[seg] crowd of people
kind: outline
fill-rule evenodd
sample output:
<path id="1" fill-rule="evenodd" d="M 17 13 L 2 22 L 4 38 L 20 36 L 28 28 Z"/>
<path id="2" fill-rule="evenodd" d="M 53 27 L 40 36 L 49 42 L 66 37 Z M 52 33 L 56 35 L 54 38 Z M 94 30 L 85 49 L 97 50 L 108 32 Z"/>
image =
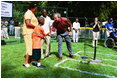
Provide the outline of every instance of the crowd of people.
<path id="1" fill-rule="evenodd" d="M 52 31 L 56 31 L 57 33 L 58 49 L 58 56 L 59 60 L 62 60 L 62 42 L 63 42 L 62 38 L 66 38 L 65 39 L 69 53 L 70 54 L 69 57 L 73 58 L 74 53 L 73 55 L 72 49 L 71 40 L 69 35 L 72 35 L 72 25 L 69 19 L 61 17 L 62 16 L 58 13 L 55 13 L 54 16 L 54 21 L 53 23 L 49 16 L 47 16 L 47 10 L 44 9 L 41 16 L 37 19 L 34 13 L 35 13 L 36 9 L 37 9 L 37 5 L 35 4 L 31 4 L 29 8 L 25 14 L 24 15 L 23 33 L 24 39 L 26 46 L 26 56 L 25 61 L 23 65 L 23 66 L 27 67 L 31 67 L 30 66 L 28 62 L 28 60 L 29 60 L 31 56 L 32 58 L 32 64 L 37 67 L 40 68 L 45 68 L 45 66 L 41 65 L 40 60 L 42 56 L 43 59 L 43 47 L 42 49 L 44 41 L 46 42 L 46 48 L 45 57 L 50 56 L 50 36 L 52 32 Z M 71 29 L 69 30 L 68 31 L 68 26 Z"/>
<path id="2" fill-rule="evenodd" d="M 45 8 L 43 11 L 41 16 L 37 19 L 35 15 L 34 14 L 37 8 L 37 6 L 38 5 L 34 4 L 30 6 L 30 7 L 25 14 L 24 17 L 23 33 L 26 46 L 26 59 L 23 65 L 23 66 L 27 67 L 31 67 L 30 66 L 28 62 L 28 61 L 30 58 L 31 55 L 33 60 L 32 64 L 37 67 L 40 68 L 45 68 L 45 66 L 41 65 L 40 60 L 42 58 L 50 56 L 50 38 L 51 32 L 52 32 L 56 31 L 57 33 L 58 49 L 58 59 L 61 60 L 62 60 L 62 48 L 63 38 L 64 38 L 66 43 L 69 54 L 69 57 L 74 58 L 74 54 L 72 50 L 70 35 L 71 37 L 73 33 L 73 42 L 78 42 L 78 35 L 80 27 L 80 23 L 79 23 L 77 18 L 73 24 L 72 24 L 70 20 L 64 17 L 61 17 L 61 14 L 57 13 L 54 14 L 54 23 L 51 19 L 47 14 L 47 10 Z M 98 41 L 98 37 L 100 29 L 100 25 L 97 17 L 95 17 L 93 25 L 93 47 L 95 46 L 94 44 L 95 40 Z M 111 25 L 108 26 L 108 24 L 105 25 L 108 32 L 110 27 L 110 30 L 114 28 L 113 27 L 112 23 L 110 23 Z M 45 57 L 43 54 L 43 45 L 44 41 L 46 44 L 46 48 Z M 97 43 L 96 44 L 97 46 Z"/>
<path id="3" fill-rule="evenodd" d="M 9 39 L 8 32 L 8 21 L 6 20 L 3 21 L 2 19 L 1 24 L 1 38 L 3 39 L 4 38 Z"/>
<path id="4" fill-rule="evenodd" d="M 9 39 L 9 36 L 15 36 L 16 39 L 17 37 L 19 32 L 16 28 L 15 30 L 15 23 L 13 19 L 2 19 L 1 24 L 1 38 L 4 39 Z"/>
<path id="5" fill-rule="evenodd" d="M 54 20 L 51 20 L 47 13 L 48 13 L 46 9 L 45 8 L 42 12 L 42 14 L 37 20 L 37 16 L 36 18 L 35 13 L 37 9 L 37 4 L 31 4 L 28 9 L 25 13 L 24 15 L 23 30 L 22 34 L 23 34 L 24 39 L 26 47 L 26 53 L 25 60 L 23 64 L 24 67 L 30 67 L 29 61 L 32 61 L 32 64 L 37 67 L 40 68 L 45 68 L 45 66 L 41 65 L 41 64 L 40 60 L 46 57 L 51 57 L 50 53 L 50 42 L 51 38 L 50 36 L 54 33 L 52 32 L 56 32 L 57 36 L 58 46 L 58 60 L 62 60 L 62 48 L 63 38 L 65 39 L 66 45 L 69 53 L 69 57 L 72 58 L 74 58 L 74 54 L 72 50 L 71 40 L 70 36 L 72 36 L 73 42 L 78 42 L 79 40 L 80 25 L 78 17 L 77 19 L 76 17 L 75 22 L 72 24 L 70 20 L 64 17 L 61 17 L 61 14 L 57 13 L 54 13 L 53 18 L 54 16 Z M 94 20 L 93 25 L 92 23 L 93 29 L 93 47 L 97 46 L 99 33 L 101 25 L 100 27 L 100 25 L 97 17 L 95 17 Z M 2 21 L 1 24 L 2 28 L 0 29 L 2 30 L 1 33 L 2 38 L 6 38 L 9 39 L 7 25 L 8 27 L 8 21 Z M 107 33 L 108 37 L 112 31 L 113 33 L 113 26 L 114 28 L 113 19 L 114 18 L 110 18 L 108 22 L 104 24 L 106 28 Z M 12 18 L 9 23 L 9 35 L 13 35 L 14 33 L 14 22 Z M 46 50 L 44 54 L 43 50 L 43 44 L 46 43 Z M 96 46 L 95 44 L 95 40 L 97 41 Z"/>

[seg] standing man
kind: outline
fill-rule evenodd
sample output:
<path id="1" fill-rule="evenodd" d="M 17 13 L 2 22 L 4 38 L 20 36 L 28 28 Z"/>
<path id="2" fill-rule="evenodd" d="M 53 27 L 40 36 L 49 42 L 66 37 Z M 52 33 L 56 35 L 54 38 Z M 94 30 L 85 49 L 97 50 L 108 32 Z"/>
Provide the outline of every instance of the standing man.
<path id="1" fill-rule="evenodd" d="M 113 18 L 111 18 L 107 21 L 109 22 L 105 24 L 106 31 L 107 39 L 109 37 L 111 32 L 113 32 L 114 23 L 113 22 Z"/>
<path id="2" fill-rule="evenodd" d="M 9 35 L 14 35 L 14 20 L 12 19 L 10 20 L 9 31 Z"/>
<path id="3" fill-rule="evenodd" d="M 70 21 L 71 20 L 66 19 L 68 18 L 60 17 L 62 16 L 58 13 L 56 13 L 55 12 L 54 17 L 53 30 L 55 28 L 57 30 L 57 34 L 58 46 L 58 53 L 59 57 L 58 55 L 60 61 L 61 59 L 62 61 L 62 43 L 63 39 L 61 38 L 65 38 L 66 43 L 67 47 L 68 50 L 70 55 L 68 56 L 72 58 L 73 58 L 73 54 L 74 55 L 72 51 L 71 40 L 69 35 L 72 35 L 72 25 Z M 68 27 L 70 27 L 70 30 L 68 30 Z"/>
<path id="4" fill-rule="evenodd" d="M 78 42 L 78 41 L 79 33 L 78 35 L 80 27 L 80 22 L 79 24 L 78 20 L 77 18 L 73 24 L 73 42 Z"/>
<path id="5" fill-rule="evenodd" d="M 47 14 L 47 10 L 45 8 L 43 11 L 43 15 L 40 16 L 43 17 L 45 20 L 44 25 L 41 26 L 43 27 L 45 34 L 46 34 L 50 32 L 51 34 L 51 19 Z M 43 44 L 42 42 L 43 45 L 45 41 L 46 45 L 45 57 L 48 57 L 50 54 L 50 36 L 46 36 L 46 39 L 42 39 L 43 41 L 42 40 Z M 41 53 L 41 58 L 43 59 L 44 58 L 43 53 L 43 46 L 42 44 Z"/>
<path id="6" fill-rule="evenodd" d="M 38 24 L 38 21 L 34 14 L 37 8 L 37 4 L 30 4 L 29 8 L 25 14 L 24 15 L 24 19 L 23 30 L 23 34 L 26 47 L 26 56 L 25 61 L 23 65 L 25 67 L 29 67 L 31 66 L 27 63 L 30 61 L 28 61 L 30 57 L 31 55 L 32 57 L 32 34 L 34 30 L 35 26 L 39 25 Z"/>

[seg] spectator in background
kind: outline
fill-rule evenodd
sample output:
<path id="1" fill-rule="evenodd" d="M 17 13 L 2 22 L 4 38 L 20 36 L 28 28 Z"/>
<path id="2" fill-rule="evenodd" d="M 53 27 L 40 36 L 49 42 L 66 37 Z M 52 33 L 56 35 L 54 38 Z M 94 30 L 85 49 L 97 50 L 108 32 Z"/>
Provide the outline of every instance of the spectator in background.
<path id="1" fill-rule="evenodd" d="M 73 24 L 73 42 L 78 42 L 79 32 L 80 26 L 80 22 L 79 24 L 78 20 L 77 18 Z"/>
<path id="2" fill-rule="evenodd" d="M 42 17 L 45 19 L 44 25 L 42 25 L 42 29 L 43 28 L 45 33 L 47 33 L 51 32 L 51 26 L 52 22 L 51 24 L 51 19 L 47 14 L 47 10 L 45 8 L 43 11 L 43 15 L 39 16 Z M 46 47 L 45 56 L 43 56 L 43 47 L 42 45 L 41 52 L 41 56 L 42 60 L 44 57 L 48 57 L 50 54 L 50 38 L 51 40 L 50 36 L 46 36 L 45 38 L 47 38 L 42 40 L 43 43 L 42 44 L 46 43 Z"/>
<path id="3" fill-rule="evenodd" d="M 102 22 L 102 26 L 105 26 L 107 22 L 106 20 Z"/>
<path id="4" fill-rule="evenodd" d="M 12 19 L 10 20 L 9 29 L 9 35 L 14 35 L 14 28 L 15 30 L 14 25 L 14 20 Z"/>
<path id="5" fill-rule="evenodd" d="M 89 25 L 87 21 L 85 21 L 85 26 L 83 27 L 89 27 Z"/>
<path id="6" fill-rule="evenodd" d="M 5 19 L 4 23 L 6 26 L 7 28 L 9 24 L 8 19 Z"/>
<path id="7" fill-rule="evenodd" d="M 4 23 L 4 21 L 1 21 L 1 39 L 4 39 L 5 38 L 4 31 L 2 28 Z"/>
<path id="8" fill-rule="evenodd" d="M 74 55 L 72 51 L 71 40 L 69 35 L 72 35 L 72 25 L 69 19 L 62 17 L 61 16 L 59 13 L 55 13 L 54 16 L 53 30 L 56 29 L 57 30 L 57 34 L 58 46 L 58 54 L 59 60 L 62 60 L 62 43 L 63 39 L 61 38 L 65 38 L 66 44 L 70 55 L 68 56 L 72 58 L 73 58 L 73 54 Z M 68 30 L 68 27 L 70 27 L 70 30 Z"/>
<path id="9" fill-rule="evenodd" d="M 113 18 L 111 18 L 107 21 L 109 22 L 105 24 L 106 32 L 106 38 L 108 38 L 109 37 L 111 32 L 113 32 L 114 23 L 113 22 Z"/>
<path id="10" fill-rule="evenodd" d="M 100 28 L 99 22 L 97 17 L 94 18 L 93 31 L 93 47 L 95 47 L 95 39 L 96 41 L 96 46 L 97 48 L 98 39 Z"/>
<path id="11" fill-rule="evenodd" d="M 1 22 L 2 23 L 1 28 L 3 36 L 5 39 L 9 39 L 8 30 L 8 21 L 6 20 Z"/>
<path id="12" fill-rule="evenodd" d="M 34 30 L 35 26 L 39 25 L 38 24 L 38 21 L 34 14 L 37 8 L 37 4 L 30 4 L 29 8 L 25 14 L 24 15 L 24 19 L 23 30 L 23 34 L 26 47 L 26 56 L 25 61 L 23 65 L 25 67 L 30 67 L 29 63 L 28 63 L 30 58 L 32 55 L 32 34 Z"/>

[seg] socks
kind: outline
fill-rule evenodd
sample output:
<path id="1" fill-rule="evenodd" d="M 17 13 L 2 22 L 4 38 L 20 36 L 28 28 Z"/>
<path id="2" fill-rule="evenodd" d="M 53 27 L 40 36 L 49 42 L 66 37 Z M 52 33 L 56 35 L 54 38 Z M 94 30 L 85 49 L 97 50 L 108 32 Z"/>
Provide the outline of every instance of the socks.
<path id="1" fill-rule="evenodd" d="M 41 63 L 36 62 L 38 61 L 33 61 L 33 65 L 38 66 L 42 65 L 41 64 Z"/>
<path id="2" fill-rule="evenodd" d="M 40 66 L 41 64 L 42 63 L 37 63 L 37 66 Z"/>

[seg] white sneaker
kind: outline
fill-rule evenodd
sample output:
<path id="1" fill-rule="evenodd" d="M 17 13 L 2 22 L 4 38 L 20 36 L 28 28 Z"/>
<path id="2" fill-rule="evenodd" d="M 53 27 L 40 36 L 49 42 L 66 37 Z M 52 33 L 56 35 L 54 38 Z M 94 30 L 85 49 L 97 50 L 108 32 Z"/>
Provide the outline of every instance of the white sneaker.
<path id="1" fill-rule="evenodd" d="M 37 63 L 37 66 L 40 66 L 41 64 L 42 63 Z"/>
<path id="2" fill-rule="evenodd" d="M 23 66 L 27 68 L 31 66 L 28 64 L 23 64 Z"/>

